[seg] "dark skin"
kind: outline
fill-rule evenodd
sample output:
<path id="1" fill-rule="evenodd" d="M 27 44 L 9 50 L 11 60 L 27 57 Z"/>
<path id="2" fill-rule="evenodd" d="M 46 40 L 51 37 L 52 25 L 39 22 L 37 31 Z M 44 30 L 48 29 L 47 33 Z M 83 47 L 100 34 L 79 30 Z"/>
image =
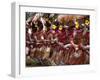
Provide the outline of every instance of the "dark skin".
<path id="1" fill-rule="evenodd" d="M 74 18 L 76 15 L 75 16 L 69 15 L 65 15 L 66 17 L 63 16 L 63 18 L 61 22 L 58 20 L 57 19 L 59 18 L 52 17 L 51 18 L 49 13 L 47 14 L 43 14 L 43 16 L 34 17 L 36 17 L 36 19 L 29 21 L 27 25 L 26 23 L 26 47 L 30 48 L 29 49 L 28 57 L 29 56 L 34 61 L 36 61 L 36 63 L 39 63 L 34 65 L 40 66 L 53 65 L 66 65 L 83 64 L 89 63 L 89 54 L 87 54 L 89 50 L 82 47 L 82 46 L 86 45 L 85 46 L 89 45 L 89 36 L 88 32 L 85 33 L 83 37 L 82 33 L 84 33 L 80 30 L 86 30 L 82 28 L 85 28 L 83 24 L 85 20 L 89 18 L 89 16 L 85 16 L 81 18 L 76 19 L 79 23 L 79 28 L 77 29 L 74 22 Z M 53 30 L 52 27 L 52 25 L 55 25 L 57 28 Z M 48 53 L 48 50 L 47 52 L 45 51 L 49 48 L 50 49 Z M 59 26 L 63 28 L 62 31 L 60 31 L 61 29 Z M 30 33 L 31 29 L 32 30 L 32 34 L 31 35 L 31 31 Z M 69 47 L 65 47 L 68 45 L 70 45 Z M 48 63 L 50 62 L 51 64 Z M 43 22 L 42 20 L 43 18 Z M 84 37 L 84 41 L 83 39 Z M 30 62 L 32 63 L 34 62 Z M 31 65 L 33 64 L 29 64 Z M 70 19 L 71 18 L 73 19 Z M 37 50 L 34 50 L 35 49 Z"/>

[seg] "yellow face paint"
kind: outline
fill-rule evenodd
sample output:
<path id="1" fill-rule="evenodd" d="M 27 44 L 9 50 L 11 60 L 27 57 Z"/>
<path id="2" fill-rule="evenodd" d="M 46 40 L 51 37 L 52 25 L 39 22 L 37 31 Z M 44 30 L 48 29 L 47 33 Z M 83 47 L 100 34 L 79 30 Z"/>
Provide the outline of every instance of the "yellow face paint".
<path id="1" fill-rule="evenodd" d="M 85 20 L 85 25 L 89 25 L 90 24 L 89 20 Z"/>
<path id="2" fill-rule="evenodd" d="M 79 27 L 79 24 L 76 20 L 75 25 L 76 29 L 80 28 Z"/>
<path id="3" fill-rule="evenodd" d="M 56 25 L 52 25 L 52 29 L 56 29 L 58 27 Z"/>
<path id="4" fill-rule="evenodd" d="M 59 30 L 62 30 L 63 29 L 62 26 L 59 26 Z"/>

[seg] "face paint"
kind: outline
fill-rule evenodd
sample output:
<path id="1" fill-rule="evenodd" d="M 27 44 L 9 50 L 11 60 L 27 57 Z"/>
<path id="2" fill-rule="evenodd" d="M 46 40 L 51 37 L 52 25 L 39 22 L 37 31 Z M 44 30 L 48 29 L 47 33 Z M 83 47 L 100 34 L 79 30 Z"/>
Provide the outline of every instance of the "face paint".
<path id="1" fill-rule="evenodd" d="M 58 27 L 56 25 L 52 25 L 52 29 L 56 29 Z"/>
<path id="2" fill-rule="evenodd" d="M 59 30 L 62 30 L 63 29 L 61 25 L 59 28 Z"/>
<path id="3" fill-rule="evenodd" d="M 79 23 L 77 22 L 75 22 L 75 26 L 77 30 L 79 27 Z"/>
<path id="4" fill-rule="evenodd" d="M 89 20 L 85 20 L 85 25 L 89 25 L 90 24 Z"/>

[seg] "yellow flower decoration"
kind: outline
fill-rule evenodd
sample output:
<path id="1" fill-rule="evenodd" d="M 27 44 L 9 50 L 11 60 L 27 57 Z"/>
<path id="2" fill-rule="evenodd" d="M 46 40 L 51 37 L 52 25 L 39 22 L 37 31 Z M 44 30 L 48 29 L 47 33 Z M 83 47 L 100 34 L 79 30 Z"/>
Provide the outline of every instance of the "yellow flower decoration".
<path id="1" fill-rule="evenodd" d="M 80 28 L 79 27 L 79 24 L 76 20 L 75 25 L 76 29 Z"/>
<path id="2" fill-rule="evenodd" d="M 52 25 L 52 29 L 56 29 L 58 27 L 56 25 Z"/>
<path id="3" fill-rule="evenodd" d="M 60 24 L 59 29 L 60 30 L 64 29 L 63 28 Z"/>
<path id="4" fill-rule="evenodd" d="M 89 25 L 90 23 L 90 21 L 89 20 L 85 20 L 85 25 Z"/>

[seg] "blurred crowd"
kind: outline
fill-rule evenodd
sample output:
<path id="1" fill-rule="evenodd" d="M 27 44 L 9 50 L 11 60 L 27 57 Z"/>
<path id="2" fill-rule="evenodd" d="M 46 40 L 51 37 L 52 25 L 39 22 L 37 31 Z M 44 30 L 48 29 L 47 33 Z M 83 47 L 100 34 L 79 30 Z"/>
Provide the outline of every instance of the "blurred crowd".
<path id="1" fill-rule="evenodd" d="M 25 25 L 26 31 L 26 45 L 25 49 L 26 57 L 26 66 L 48 66 L 65 65 L 70 65 L 85 64 L 89 64 L 89 55 L 90 35 L 90 19 L 89 15 L 82 15 L 66 14 L 62 14 L 44 13 L 38 13 L 26 12 L 26 27 Z"/>

